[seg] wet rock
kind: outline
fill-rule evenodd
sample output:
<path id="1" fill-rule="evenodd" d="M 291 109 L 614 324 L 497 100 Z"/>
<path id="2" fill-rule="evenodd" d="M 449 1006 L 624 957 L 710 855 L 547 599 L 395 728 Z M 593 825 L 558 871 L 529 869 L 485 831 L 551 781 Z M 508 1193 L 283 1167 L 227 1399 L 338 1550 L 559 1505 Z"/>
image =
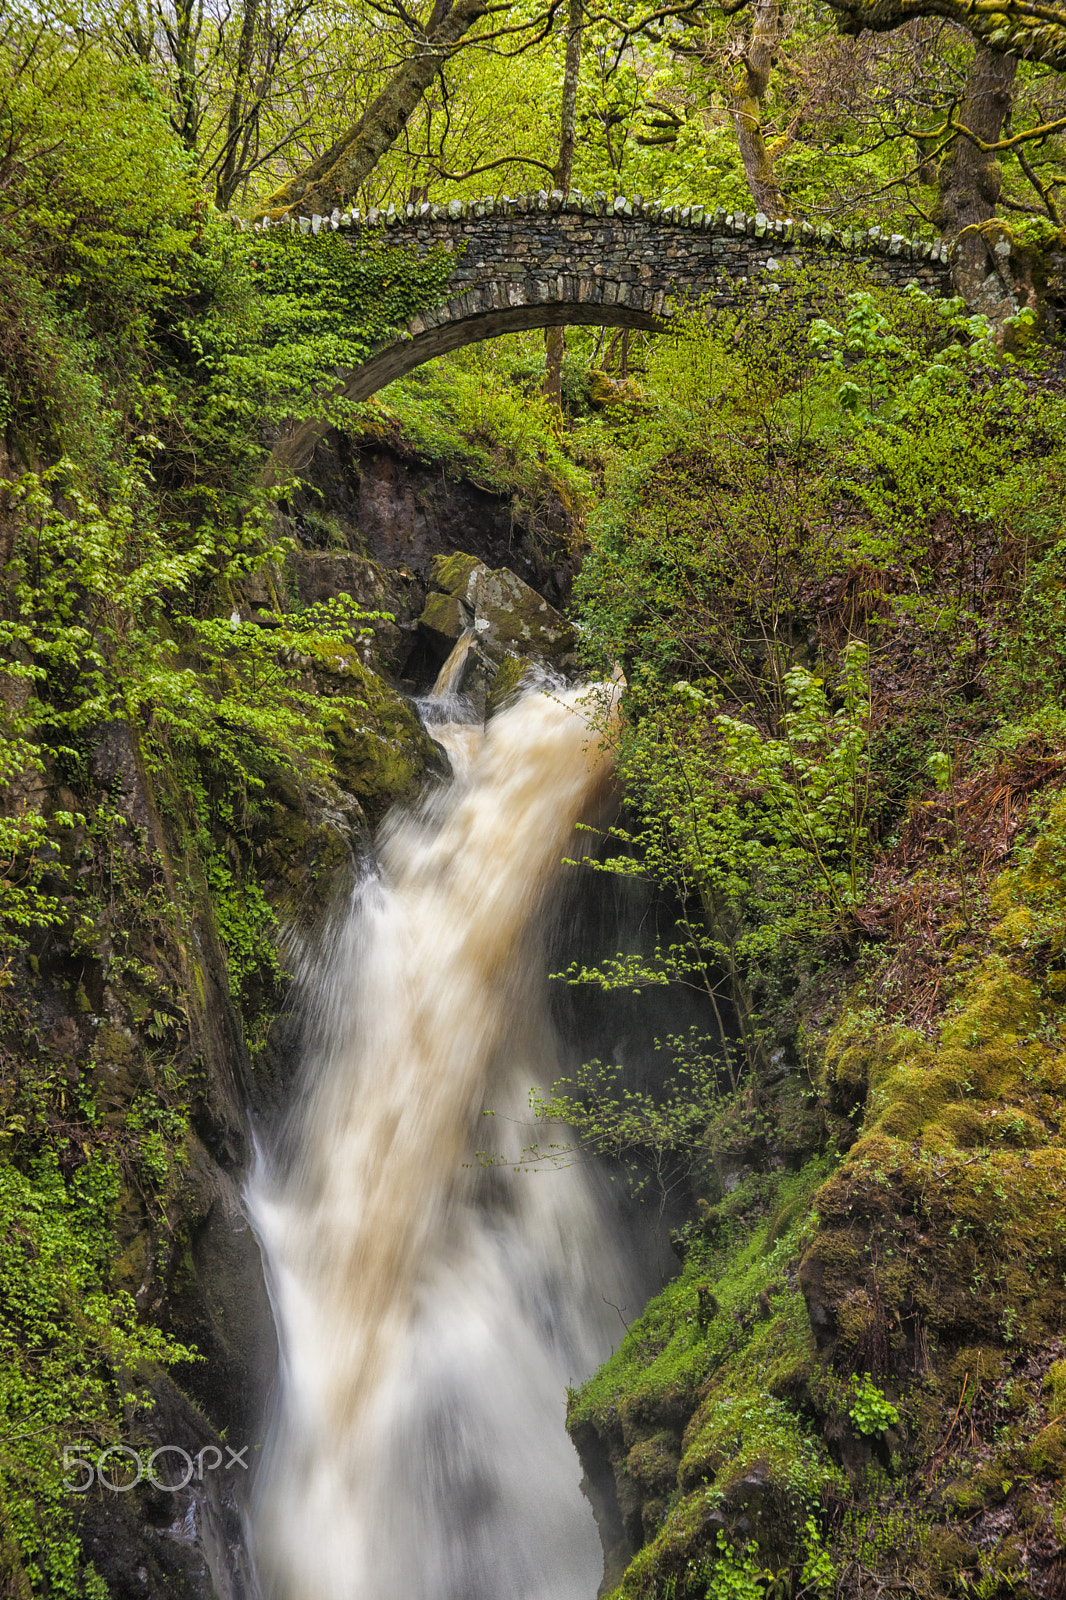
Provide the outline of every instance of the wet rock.
<path id="1" fill-rule="evenodd" d="M 432 648 L 442 659 L 446 659 L 463 633 L 473 625 L 473 612 L 458 596 L 446 593 L 431 593 L 427 599 L 425 607 L 419 619 L 419 624 Z"/>
<path id="2" fill-rule="evenodd" d="M 129 724 L 123 721 L 116 721 L 103 726 L 98 734 L 91 760 L 91 772 L 96 784 L 110 792 L 119 809 L 137 826 L 148 827 L 149 815 L 144 786 Z"/>
<path id="3" fill-rule="evenodd" d="M 627 1522 L 619 1494 L 619 1484 L 624 1475 L 612 1462 L 606 1442 L 594 1427 L 584 1424 L 573 1428 L 572 1435 L 583 1469 L 582 1490 L 593 1509 L 604 1555 L 604 1581 L 600 1592 L 605 1593 L 617 1586 L 641 1541 L 643 1529 L 638 1516 L 634 1527 L 632 1516 Z"/>
<path id="4" fill-rule="evenodd" d="M 243 1532 L 253 1457 L 252 1441 L 242 1457 L 246 1440 L 224 1439 L 163 1373 L 151 1377 L 152 1409 L 134 1418 L 130 1434 L 146 1467 L 155 1450 L 164 1449 L 153 1465 L 154 1484 L 147 1475 L 126 1493 L 94 1486 L 77 1507 L 77 1532 L 87 1560 L 91 1560 L 116 1600 L 255 1600 L 256 1586 L 244 1548 Z"/>
<path id="5" fill-rule="evenodd" d="M 481 651 L 498 665 L 510 657 L 531 657 L 562 666 L 577 640 L 572 626 L 546 600 L 513 572 L 505 568 L 493 570 L 469 555 L 455 555 L 434 561 L 431 578 L 434 589 L 419 623 L 432 643 L 438 639 L 450 649 L 462 630 L 458 623 L 469 616 Z M 445 626 L 456 631 L 445 633 Z"/>
<path id="6" fill-rule="evenodd" d="M 180 1382 L 207 1419 L 229 1438 L 251 1439 L 261 1426 L 267 1390 L 274 1373 L 276 1345 L 258 1245 L 248 1221 L 237 1181 L 218 1167 L 194 1135 L 188 1141 L 188 1164 L 173 1203 L 174 1216 L 179 1217 L 162 1325 L 185 1344 L 195 1345 L 203 1359 L 180 1368 Z"/>

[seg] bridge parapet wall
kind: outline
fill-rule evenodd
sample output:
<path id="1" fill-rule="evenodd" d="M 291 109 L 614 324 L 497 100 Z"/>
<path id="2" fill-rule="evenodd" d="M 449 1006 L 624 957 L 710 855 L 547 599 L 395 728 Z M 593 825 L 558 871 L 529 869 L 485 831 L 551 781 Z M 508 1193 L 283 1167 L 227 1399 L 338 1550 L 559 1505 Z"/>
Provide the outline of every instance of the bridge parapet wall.
<path id="1" fill-rule="evenodd" d="M 936 294 L 951 290 L 948 246 L 884 233 L 880 229 L 835 231 L 807 223 L 696 206 L 668 207 L 639 198 L 550 194 L 543 191 L 526 196 L 393 209 L 297 219 L 302 230 L 312 234 L 331 227 L 356 239 L 385 227 L 396 241 L 409 241 L 420 253 L 441 245 L 456 252 L 457 261 L 447 292 L 454 297 L 490 283 L 511 287 L 526 283 L 560 301 L 587 300 L 590 289 L 603 304 L 627 304 L 633 287 L 644 291 L 632 299 L 647 311 L 651 289 L 655 315 L 666 316 L 669 298 L 705 297 L 710 303 L 727 304 L 789 260 L 808 259 L 812 264 L 850 261 L 869 283 L 901 288 L 911 281 Z"/>

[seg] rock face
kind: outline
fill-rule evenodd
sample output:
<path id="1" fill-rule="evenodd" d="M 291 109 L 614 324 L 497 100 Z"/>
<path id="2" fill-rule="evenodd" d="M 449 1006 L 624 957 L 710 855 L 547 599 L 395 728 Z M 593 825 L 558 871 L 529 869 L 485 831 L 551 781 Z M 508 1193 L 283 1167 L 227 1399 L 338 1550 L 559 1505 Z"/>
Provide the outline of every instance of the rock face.
<path id="1" fill-rule="evenodd" d="M 526 527 L 507 496 L 492 493 L 464 480 L 449 479 L 439 465 L 422 462 L 400 447 L 351 440 L 333 430 L 322 439 L 301 476 L 307 487 L 297 492 L 286 510 L 300 549 L 290 562 L 302 602 L 323 596 L 315 586 L 341 574 L 330 564 L 353 555 L 374 565 L 389 597 L 383 608 L 395 611 L 400 626 L 420 613 L 434 561 L 441 555 L 467 551 L 491 568 L 507 567 L 556 607 L 567 602 L 573 575 L 573 559 L 566 553 L 571 532 L 570 514 L 561 502 L 550 504 L 537 531 Z M 352 593 L 350 570 L 342 588 Z"/>

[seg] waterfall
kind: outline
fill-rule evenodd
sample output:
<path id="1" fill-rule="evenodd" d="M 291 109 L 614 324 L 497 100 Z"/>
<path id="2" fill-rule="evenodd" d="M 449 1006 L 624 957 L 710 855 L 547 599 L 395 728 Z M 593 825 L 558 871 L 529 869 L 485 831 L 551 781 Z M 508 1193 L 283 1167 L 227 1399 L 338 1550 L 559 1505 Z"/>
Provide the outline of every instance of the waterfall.
<path id="1" fill-rule="evenodd" d="M 486 736 L 449 741 L 456 778 L 429 812 L 392 818 L 384 831 L 378 867 L 362 883 L 314 998 L 318 1037 L 287 1159 L 253 1179 L 251 1205 L 267 1261 L 281 1345 L 280 1397 L 260 1479 L 254 1543 L 264 1595 L 284 1600 L 593 1600 L 602 1570 L 598 1538 L 564 1423 L 565 1386 L 581 1382 L 621 1336 L 618 1309 L 638 1294 L 616 1249 L 594 1171 L 579 1163 L 548 1171 L 513 1170 L 532 1138 L 527 1092 L 557 1073 L 544 997 L 543 936 L 577 823 L 603 807 L 611 766 L 595 728 L 612 685 L 590 721 L 589 690 L 530 694 L 491 721 Z M 502 1158 L 484 1165 L 482 1149 Z"/>

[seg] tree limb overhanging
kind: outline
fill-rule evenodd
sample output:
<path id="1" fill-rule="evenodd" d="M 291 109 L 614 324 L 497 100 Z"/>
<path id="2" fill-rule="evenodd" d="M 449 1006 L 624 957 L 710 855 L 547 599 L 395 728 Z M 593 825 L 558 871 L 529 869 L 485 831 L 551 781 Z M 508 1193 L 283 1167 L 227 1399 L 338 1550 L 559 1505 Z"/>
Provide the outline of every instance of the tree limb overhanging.
<path id="1" fill-rule="evenodd" d="M 1039 61 L 1061 70 L 1066 69 L 1066 5 L 1039 4 L 1036 0 L 829 0 L 840 33 L 887 32 L 919 16 L 940 16 L 958 24 L 992 50 L 1029 61 Z"/>

